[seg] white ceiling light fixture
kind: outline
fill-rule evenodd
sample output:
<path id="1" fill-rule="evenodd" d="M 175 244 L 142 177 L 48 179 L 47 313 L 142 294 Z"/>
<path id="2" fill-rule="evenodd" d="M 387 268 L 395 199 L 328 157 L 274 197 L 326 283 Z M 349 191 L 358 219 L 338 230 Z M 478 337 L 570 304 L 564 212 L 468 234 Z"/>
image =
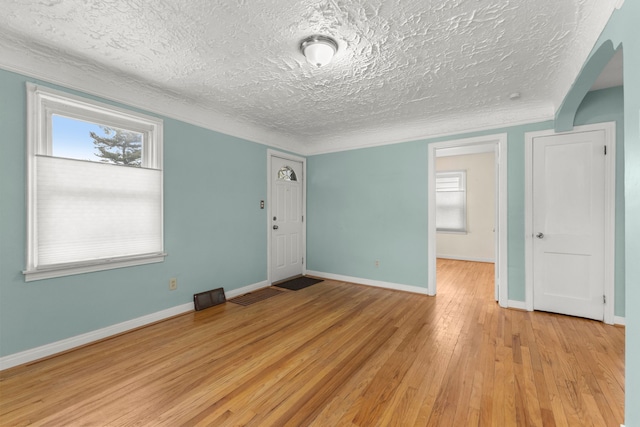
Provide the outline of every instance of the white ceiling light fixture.
<path id="1" fill-rule="evenodd" d="M 314 35 L 304 39 L 300 45 L 300 50 L 306 58 L 309 63 L 318 67 L 321 67 L 328 64 L 332 59 L 338 49 L 338 45 L 336 41 L 330 37 L 319 35 Z"/>

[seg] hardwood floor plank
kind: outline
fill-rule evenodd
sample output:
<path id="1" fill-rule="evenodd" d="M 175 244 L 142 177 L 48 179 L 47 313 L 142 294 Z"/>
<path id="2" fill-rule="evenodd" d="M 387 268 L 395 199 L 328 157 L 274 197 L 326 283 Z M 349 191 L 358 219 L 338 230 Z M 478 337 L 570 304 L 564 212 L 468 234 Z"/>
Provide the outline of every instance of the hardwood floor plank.
<path id="1" fill-rule="evenodd" d="M 189 313 L 41 361 L 0 372 L 0 425 L 109 426 L 149 425 L 158 426 L 192 425 L 241 426 L 489 426 L 619 426 L 624 416 L 624 329 L 589 320 L 547 313 L 500 309 L 494 299 L 493 264 L 438 259 L 438 296 L 430 297 L 328 280 L 299 291 L 291 292 L 245 307 L 229 303 L 198 312 Z"/>

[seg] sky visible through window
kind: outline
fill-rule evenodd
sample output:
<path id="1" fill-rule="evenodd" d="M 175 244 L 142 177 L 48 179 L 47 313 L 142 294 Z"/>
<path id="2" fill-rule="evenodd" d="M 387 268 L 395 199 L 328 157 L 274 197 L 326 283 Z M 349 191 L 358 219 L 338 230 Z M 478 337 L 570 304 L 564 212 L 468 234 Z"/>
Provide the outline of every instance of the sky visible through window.
<path id="1" fill-rule="evenodd" d="M 53 156 L 94 161 L 98 162 L 102 159 L 94 154 L 97 152 L 89 132 L 94 132 L 99 135 L 104 135 L 103 130 L 96 124 L 57 115 L 52 115 L 52 142 Z"/>
<path id="2" fill-rule="evenodd" d="M 52 117 L 52 155 L 55 157 L 60 157 L 100 162 L 105 162 L 104 158 L 97 155 L 99 152 L 90 133 L 94 132 L 101 137 L 109 137 L 99 124 L 84 121 L 54 114 Z"/>

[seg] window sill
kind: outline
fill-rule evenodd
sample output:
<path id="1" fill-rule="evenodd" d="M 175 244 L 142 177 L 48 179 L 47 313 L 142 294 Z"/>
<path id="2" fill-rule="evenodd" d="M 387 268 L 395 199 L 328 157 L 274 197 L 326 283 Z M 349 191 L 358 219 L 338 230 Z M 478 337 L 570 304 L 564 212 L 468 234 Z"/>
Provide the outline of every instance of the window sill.
<path id="1" fill-rule="evenodd" d="M 167 254 L 164 253 L 151 254 L 138 256 L 88 262 L 82 263 L 64 264 L 23 271 L 25 278 L 25 282 L 35 281 L 79 274 L 101 271 L 148 264 L 163 262 Z"/>
<path id="2" fill-rule="evenodd" d="M 465 231 L 444 230 L 437 230 L 435 231 L 439 234 L 452 234 L 465 235 L 469 233 L 465 230 Z"/>

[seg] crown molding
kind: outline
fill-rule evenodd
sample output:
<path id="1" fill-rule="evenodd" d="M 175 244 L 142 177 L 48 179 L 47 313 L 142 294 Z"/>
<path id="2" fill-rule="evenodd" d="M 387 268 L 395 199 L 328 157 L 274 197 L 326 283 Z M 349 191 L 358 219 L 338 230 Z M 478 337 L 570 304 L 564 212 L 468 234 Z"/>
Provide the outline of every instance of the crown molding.
<path id="1" fill-rule="evenodd" d="M 309 156 L 364 148 L 368 148 L 414 141 L 444 139 L 449 137 L 464 138 L 470 134 L 484 132 L 498 133 L 509 127 L 518 126 L 554 120 L 554 106 L 550 104 L 524 104 L 519 108 L 506 111 L 496 111 L 489 113 L 467 113 L 454 120 L 408 122 L 398 126 L 388 127 L 377 129 L 368 129 L 339 135 L 312 143 L 306 146 L 305 154 Z"/>
<path id="2" fill-rule="evenodd" d="M 179 96 L 150 86 L 109 69 L 84 62 L 72 57 L 63 59 L 59 56 L 48 55 L 20 42 L 9 43 L 5 38 L 0 38 L 0 68 L 79 92 L 111 101 L 214 131 L 271 147 L 299 153 L 300 147 L 293 138 L 288 135 L 205 108 Z"/>
<path id="3" fill-rule="evenodd" d="M 422 120 L 392 125 L 374 129 L 362 129 L 311 138 L 302 139 L 267 127 L 240 120 L 191 102 L 177 93 L 162 90 L 130 77 L 71 56 L 62 58 L 61 52 L 48 52 L 15 39 L 0 38 L 0 68 L 69 89 L 184 122 L 200 127 L 303 156 L 307 156 L 394 144 L 413 141 L 459 136 L 475 132 L 494 131 L 508 127 L 553 120 L 555 110 L 552 104 L 520 103 L 520 107 L 507 110 L 475 113 L 461 113 L 459 118 L 452 120 Z"/>

